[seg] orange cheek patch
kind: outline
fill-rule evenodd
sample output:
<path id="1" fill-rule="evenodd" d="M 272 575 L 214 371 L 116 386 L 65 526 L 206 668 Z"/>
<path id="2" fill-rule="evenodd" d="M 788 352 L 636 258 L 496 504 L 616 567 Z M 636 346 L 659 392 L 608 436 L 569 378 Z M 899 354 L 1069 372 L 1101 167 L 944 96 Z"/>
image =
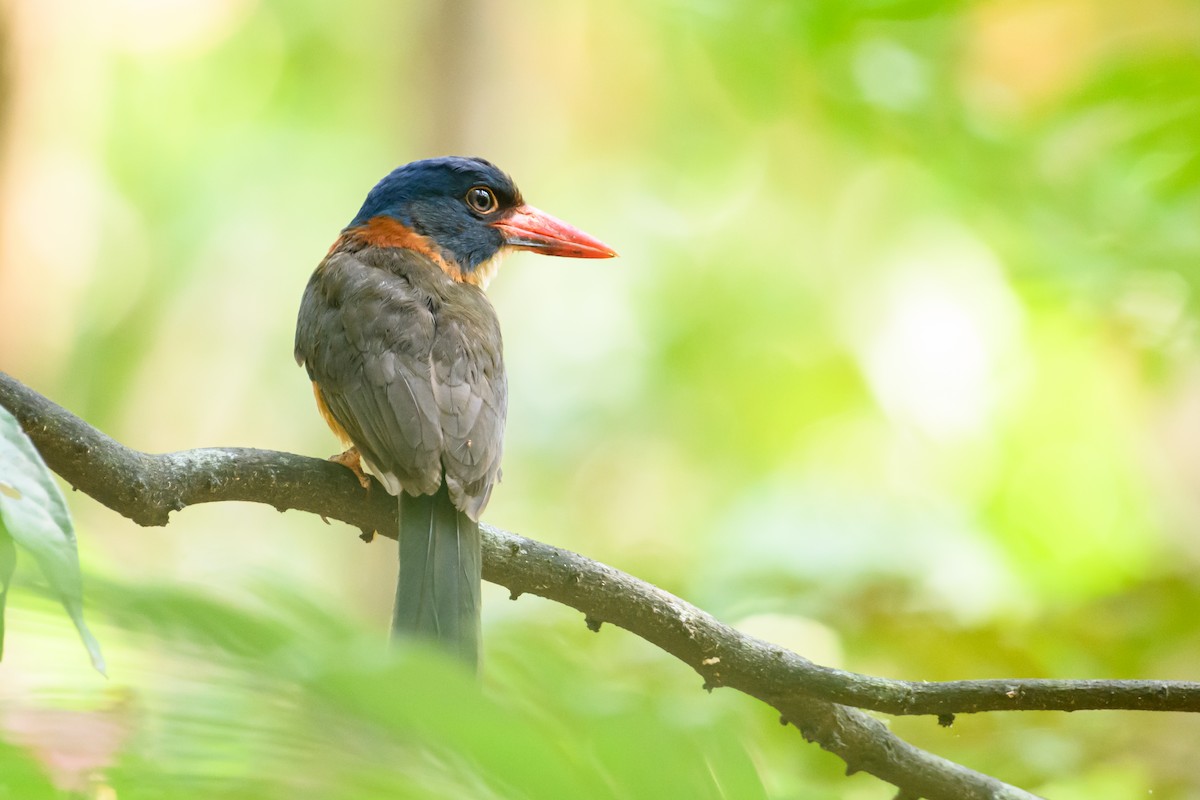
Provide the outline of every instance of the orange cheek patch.
<path id="1" fill-rule="evenodd" d="M 465 273 L 455 261 L 445 259 L 429 238 L 418 233 L 391 217 L 377 216 L 343 234 L 331 248 L 331 253 L 339 248 L 349 236 L 372 246 L 386 248 L 402 248 L 422 253 L 454 281 L 471 284 L 485 289 L 508 249 L 503 247 L 497 254 L 474 270 Z"/>
<path id="2" fill-rule="evenodd" d="M 386 216 L 377 216 L 348 232 L 371 246 L 386 248 L 402 248 L 419 252 L 426 256 L 455 281 L 464 281 L 464 276 L 458 265 L 443 258 L 438 250 L 429 238 L 417 233 L 394 218 Z"/>
<path id="3" fill-rule="evenodd" d="M 432 257 L 435 253 L 435 249 L 428 238 L 417 233 L 394 218 L 382 215 L 371 218 L 364 224 L 353 229 L 353 233 L 359 238 L 374 246 L 404 248 L 422 252 Z"/>

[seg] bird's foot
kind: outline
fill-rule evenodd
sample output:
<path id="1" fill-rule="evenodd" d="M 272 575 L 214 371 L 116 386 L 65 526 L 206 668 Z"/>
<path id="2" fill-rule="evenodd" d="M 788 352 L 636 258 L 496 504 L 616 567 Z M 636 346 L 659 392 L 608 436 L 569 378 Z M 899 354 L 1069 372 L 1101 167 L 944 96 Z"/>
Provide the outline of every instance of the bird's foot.
<path id="1" fill-rule="evenodd" d="M 356 447 L 351 447 L 342 453 L 332 456 L 327 460 L 341 465 L 349 469 L 353 472 L 361 486 L 365 489 L 369 489 L 371 485 L 371 478 L 363 471 L 360 453 Z"/>

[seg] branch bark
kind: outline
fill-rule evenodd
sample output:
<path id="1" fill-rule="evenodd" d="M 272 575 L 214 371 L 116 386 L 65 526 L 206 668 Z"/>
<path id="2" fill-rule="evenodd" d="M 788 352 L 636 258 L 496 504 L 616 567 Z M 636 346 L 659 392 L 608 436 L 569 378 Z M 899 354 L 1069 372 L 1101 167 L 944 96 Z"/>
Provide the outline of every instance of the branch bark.
<path id="1" fill-rule="evenodd" d="M 514 598 L 528 592 L 581 610 L 594 630 L 606 621 L 628 630 L 684 662 L 703 676 L 706 688 L 731 687 L 773 706 L 807 738 L 846 761 L 848 774 L 863 770 L 899 787 L 903 797 L 955 800 L 1030 798 L 1035 796 L 905 743 L 860 708 L 900 715 L 931 714 L 944 723 L 954 714 L 1002 710 L 1090 710 L 1200 711 L 1200 682 L 1155 681 L 988 680 L 932 683 L 891 680 L 823 667 L 785 649 L 741 633 L 694 606 L 650 584 L 577 554 L 484 524 L 483 529 L 484 579 L 508 587 Z M 292 454 L 244 448 L 209 448 L 150 455 L 122 445 L 1 371 L 0 404 L 13 413 L 52 469 L 78 489 L 141 525 L 166 526 L 170 513 L 198 503 L 236 500 L 265 503 L 281 510 L 296 509 L 347 522 L 368 536 L 374 531 L 396 538 L 396 502 L 380 488 L 364 490 L 350 471 L 331 462 Z"/>

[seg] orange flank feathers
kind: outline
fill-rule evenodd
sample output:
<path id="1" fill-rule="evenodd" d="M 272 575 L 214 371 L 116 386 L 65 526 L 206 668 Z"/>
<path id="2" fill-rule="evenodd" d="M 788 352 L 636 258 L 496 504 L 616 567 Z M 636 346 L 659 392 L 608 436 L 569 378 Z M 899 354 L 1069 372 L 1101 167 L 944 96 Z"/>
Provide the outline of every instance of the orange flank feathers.
<path id="1" fill-rule="evenodd" d="M 312 384 L 314 394 L 319 412 L 335 435 L 344 445 L 348 446 L 352 445 L 351 438 L 331 413 L 324 399 L 319 386 L 315 380 Z"/>

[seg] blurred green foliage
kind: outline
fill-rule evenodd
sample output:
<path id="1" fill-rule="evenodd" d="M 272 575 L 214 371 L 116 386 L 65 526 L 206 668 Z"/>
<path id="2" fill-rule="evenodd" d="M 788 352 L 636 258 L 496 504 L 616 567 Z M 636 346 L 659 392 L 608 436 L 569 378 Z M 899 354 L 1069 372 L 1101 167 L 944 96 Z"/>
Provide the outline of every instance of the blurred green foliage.
<path id="1" fill-rule="evenodd" d="M 3 619 L 8 591 L 16 565 L 18 549 L 36 563 L 42 576 L 58 598 L 77 629 L 96 670 L 104 675 L 104 663 L 99 644 L 89 630 L 83 618 L 82 580 L 74 529 L 62 494 L 53 475 L 15 417 L 5 408 L 0 408 L 0 656 L 2 656 L 5 625 Z"/>
<path id="2" fill-rule="evenodd" d="M 1200 14 L 1189 0 L 1125 4 L 1107 0 L 563 3 L 347 3 L 335 13 L 317 0 L 189 0 L 164 11 L 130 0 L 11 5 L 7 12 L 6 163 L 0 269 L 0 365 L 130 445 L 152 450 L 239 443 L 322 455 L 334 451 L 289 350 L 302 283 L 373 181 L 399 162 L 453 150 L 482 154 L 514 173 L 529 200 L 615 245 L 623 259 L 599 266 L 514 258 L 490 290 L 505 329 L 512 396 L 505 471 L 487 520 L 630 570 L 740 626 L 831 665 L 900 678 L 1045 677 L 1196 678 L 1200 377 L 1195 295 L 1200 275 Z M 889 789 L 815 750 L 752 701 L 700 692 L 697 676 L 619 630 L 590 635 L 576 614 L 539 601 L 487 595 L 485 680 L 479 687 L 419 654 L 392 654 L 381 645 L 394 572 L 390 551 L 314 521 L 248 507 L 188 509 L 165 531 L 143 532 L 74 495 L 90 599 L 114 676 L 107 686 L 74 668 L 69 631 L 45 618 L 35 592 L 14 597 L 0 689 L 0 797 L 54 796 L 44 759 L 18 734 L 52 711 L 105 721 L 114 750 L 101 773 L 119 796 L 891 797 Z M 1200 721 L 1179 714 L 967 715 L 946 731 L 927 719 L 893 721 L 894 730 L 922 746 L 1050 797 L 1185 798 L 1200 794 L 1200 770 L 1190 752 Z"/>

